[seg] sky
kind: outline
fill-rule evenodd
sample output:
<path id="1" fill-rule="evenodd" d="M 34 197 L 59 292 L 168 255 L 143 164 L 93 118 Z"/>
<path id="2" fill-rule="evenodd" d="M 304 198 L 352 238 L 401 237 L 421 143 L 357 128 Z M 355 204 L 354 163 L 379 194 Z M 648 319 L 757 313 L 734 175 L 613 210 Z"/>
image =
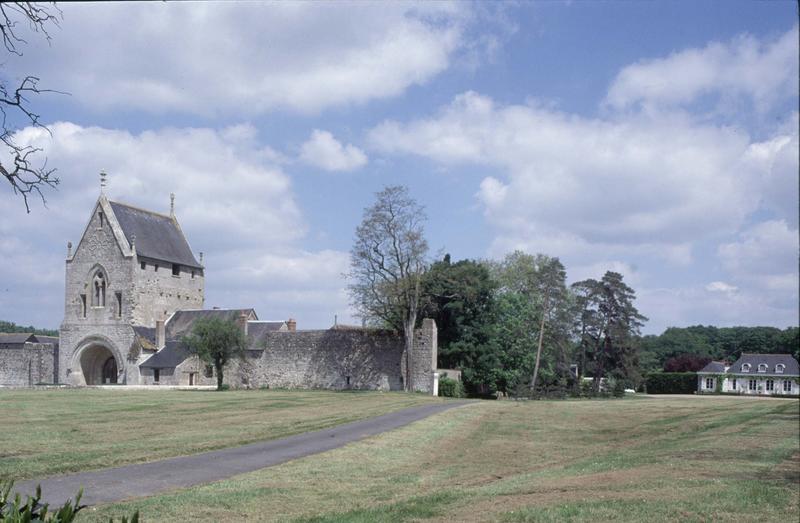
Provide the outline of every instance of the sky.
<path id="1" fill-rule="evenodd" d="M 63 18 L 50 39 L 26 33 L 22 56 L 5 55 L 0 74 L 8 86 L 33 73 L 42 85 L 68 94 L 45 93 L 30 100 L 49 130 L 19 126 L 17 140 L 42 149 L 37 160 L 57 169 L 61 185 L 44 193 L 48 204 L 33 200 L 30 214 L 4 180 L 0 186 L 0 319 L 56 329 L 63 318 L 66 243 L 77 244 L 99 193 L 99 171 L 108 172 L 108 198 L 165 213 L 174 192 L 176 215 L 195 253 L 204 252 L 207 307 L 254 307 L 262 320 L 296 318 L 300 329 L 358 322 L 349 306 L 345 279 L 355 230 L 376 192 L 388 185 L 404 184 L 427 211 L 426 233 L 434 259 L 449 253 L 453 259 L 499 259 L 516 249 L 560 258 L 572 282 L 617 270 L 636 292 L 636 305 L 649 319 L 642 332 L 656 334 L 671 326 L 798 325 L 798 14 L 795 2 L 726 2 L 692 2 L 344 3 L 123 3 L 61 4 Z"/>

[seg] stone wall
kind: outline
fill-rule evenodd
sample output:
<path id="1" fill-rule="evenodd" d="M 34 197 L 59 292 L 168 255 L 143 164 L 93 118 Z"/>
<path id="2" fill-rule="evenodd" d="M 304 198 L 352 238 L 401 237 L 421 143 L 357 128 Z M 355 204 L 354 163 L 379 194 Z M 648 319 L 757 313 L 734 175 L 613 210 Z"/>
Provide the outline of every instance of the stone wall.
<path id="1" fill-rule="evenodd" d="M 154 327 L 157 320 L 165 319 L 179 309 L 202 309 L 204 304 L 204 278 L 202 269 L 181 266 L 178 277 L 172 274 L 172 264 L 137 256 L 133 264 L 133 273 L 134 283 L 132 288 L 131 305 L 131 324 L 136 325 Z M 143 262 L 145 268 L 141 269 Z"/>
<path id="2" fill-rule="evenodd" d="M 261 351 L 248 351 L 248 355 L 236 374 L 236 380 L 242 385 L 254 387 L 287 388 L 358 389 L 402 390 L 401 371 L 402 340 L 395 336 L 368 330 L 336 330 L 335 329 L 268 333 L 265 337 L 265 348 Z"/>
<path id="3" fill-rule="evenodd" d="M 232 362 L 225 381 L 235 386 L 282 388 L 318 388 L 338 390 L 351 389 L 382 390 L 404 390 L 404 342 L 402 337 L 390 332 L 372 330 L 352 329 L 341 330 L 331 329 L 288 332 L 273 332 L 265 335 L 263 350 L 249 350 L 244 362 Z M 434 320 L 425 320 L 422 329 L 417 330 L 414 356 L 412 362 L 414 368 L 413 381 L 415 391 L 431 393 L 433 384 L 432 376 L 436 366 L 437 333 Z"/>
<path id="4" fill-rule="evenodd" d="M 25 343 L 23 344 L 0 344 L 0 386 L 31 386 L 39 384 L 57 384 L 56 377 L 57 346 L 52 344 L 34 343 Z"/>

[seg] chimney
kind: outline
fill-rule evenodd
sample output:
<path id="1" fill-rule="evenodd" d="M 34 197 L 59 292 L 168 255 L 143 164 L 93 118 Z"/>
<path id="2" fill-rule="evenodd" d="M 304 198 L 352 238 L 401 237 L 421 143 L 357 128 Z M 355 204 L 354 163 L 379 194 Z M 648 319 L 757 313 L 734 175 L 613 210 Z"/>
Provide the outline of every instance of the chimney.
<path id="1" fill-rule="evenodd" d="M 296 332 L 297 328 L 297 323 L 295 319 L 291 318 L 287 320 L 287 327 L 289 332 Z"/>
<path id="2" fill-rule="evenodd" d="M 165 344 L 165 320 L 156 320 L 156 348 L 159 349 L 163 348 Z"/>
<path id="3" fill-rule="evenodd" d="M 248 326 L 247 315 L 245 311 L 241 311 L 237 321 L 238 326 L 241 328 L 243 333 L 245 337 L 248 335 Z"/>

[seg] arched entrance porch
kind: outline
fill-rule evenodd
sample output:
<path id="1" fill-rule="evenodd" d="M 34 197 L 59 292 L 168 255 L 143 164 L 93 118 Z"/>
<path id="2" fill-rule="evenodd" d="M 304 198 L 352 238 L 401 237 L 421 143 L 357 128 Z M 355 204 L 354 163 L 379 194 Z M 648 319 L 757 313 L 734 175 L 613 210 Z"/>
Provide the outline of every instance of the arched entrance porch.
<path id="1" fill-rule="evenodd" d="M 118 363 L 111 350 L 104 346 L 99 344 L 93 344 L 82 350 L 80 356 L 80 364 L 86 385 L 114 384 L 118 383 L 119 370 Z"/>

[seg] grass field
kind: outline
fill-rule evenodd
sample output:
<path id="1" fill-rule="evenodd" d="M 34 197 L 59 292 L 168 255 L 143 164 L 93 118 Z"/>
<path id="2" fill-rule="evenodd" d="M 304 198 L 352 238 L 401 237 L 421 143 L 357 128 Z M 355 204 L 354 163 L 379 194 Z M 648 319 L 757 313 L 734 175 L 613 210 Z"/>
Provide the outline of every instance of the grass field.
<path id="1" fill-rule="evenodd" d="M 223 393 L 212 391 L 143 391 L 73 389 L 69 390 L 0 390 L 0 477 L 10 477 L 17 480 L 67 472 L 87 470 L 152 460 L 270 439 L 331 426 L 437 400 L 427 396 L 396 393 L 339 393 L 323 391 L 230 391 Z"/>
<path id="2" fill-rule="evenodd" d="M 482 402 L 443 413 L 397 430 L 338 449 L 215 483 L 131 502 L 90 508 L 81 513 L 81 521 L 103 521 L 139 510 L 146 521 L 185 521 L 272 520 L 305 522 L 484 521 L 522 522 L 533 521 L 797 521 L 800 514 L 800 405 L 799 401 L 724 397 L 639 397 L 625 400 L 510 402 Z M 383 402 L 426 401 L 424 397 L 385 395 L 255 391 L 219 394 L 236 403 L 222 407 L 295 401 L 306 413 L 374 409 Z M 170 438 L 199 442 L 182 431 L 179 423 L 171 431 L 158 432 L 159 447 L 169 447 Z M 171 404 L 187 402 L 179 394 L 202 396 L 198 393 L 174 393 L 158 400 L 164 409 L 183 410 Z M 104 406 L 107 416 L 129 404 L 119 396 L 119 404 Z M 245 424 L 256 416 L 256 407 L 249 414 L 234 418 Z M 52 425 L 44 418 L 38 424 L 43 430 Z M 147 437 L 147 429 L 137 428 L 139 438 Z M 296 423 L 307 423 L 302 415 Z M 86 452 L 94 445 L 86 441 Z"/>
<path id="3" fill-rule="evenodd" d="M 82 520 L 102 520 L 139 510 L 145 517 L 160 520 L 277 520 L 306 522 L 441 521 L 720 521 L 798 521 L 800 477 L 798 401 L 702 397 L 594 401 L 540 402 L 485 402 L 449 411 L 398 430 L 339 449 L 216 483 L 143 500 L 89 509 Z"/>

